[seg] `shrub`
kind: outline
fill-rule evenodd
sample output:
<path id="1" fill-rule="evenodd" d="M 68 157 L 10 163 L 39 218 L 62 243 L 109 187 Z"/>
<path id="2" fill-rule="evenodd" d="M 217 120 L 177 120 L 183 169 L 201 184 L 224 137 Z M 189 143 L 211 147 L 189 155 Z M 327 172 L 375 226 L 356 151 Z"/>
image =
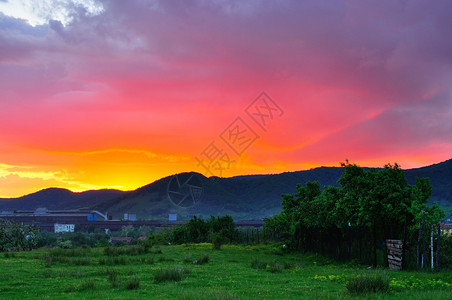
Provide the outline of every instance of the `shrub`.
<path id="1" fill-rule="evenodd" d="M 137 289 L 139 288 L 140 283 L 140 279 L 136 277 L 133 277 L 129 279 L 126 285 L 126 288 L 130 290 Z"/>
<path id="2" fill-rule="evenodd" d="M 72 248 L 72 242 L 69 240 L 65 240 L 67 241 L 62 241 L 58 243 L 58 247 L 62 248 L 63 249 L 68 249 Z"/>
<path id="3" fill-rule="evenodd" d="M 385 276 L 381 274 L 375 274 L 371 275 L 361 275 L 356 277 L 350 278 L 346 284 L 346 288 L 351 294 L 355 294 L 378 293 L 383 293 L 389 291 L 390 286 L 389 285 L 389 279 Z"/>
<path id="4" fill-rule="evenodd" d="M 154 281 L 155 283 L 159 283 L 167 281 L 180 281 L 183 279 L 183 275 L 189 272 L 188 271 L 188 270 L 178 266 L 173 266 L 173 267 L 165 269 L 160 269 L 155 272 L 154 277 Z"/>

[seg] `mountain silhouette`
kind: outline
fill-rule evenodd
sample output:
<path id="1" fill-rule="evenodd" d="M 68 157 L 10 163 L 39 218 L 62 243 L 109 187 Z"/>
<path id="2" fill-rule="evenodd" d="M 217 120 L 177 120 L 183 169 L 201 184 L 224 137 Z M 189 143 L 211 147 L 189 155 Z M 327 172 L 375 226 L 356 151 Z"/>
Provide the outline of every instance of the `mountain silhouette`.
<path id="1" fill-rule="evenodd" d="M 318 181 L 322 186 L 331 185 L 338 185 L 337 181 L 343 173 L 343 167 L 321 167 L 308 170 L 269 175 L 246 175 L 227 178 L 207 177 L 195 172 L 177 174 L 160 179 L 152 183 L 132 191 L 107 190 L 107 189 L 75 193 L 65 189 L 55 188 L 49 188 L 22 197 L 0 199 L 0 210 L 33 210 L 39 207 L 45 207 L 52 210 L 65 209 L 94 209 L 111 215 L 116 219 L 121 219 L 124 213 L 136 214 L 138 219 L 167 219 L 169 213 L 177 213 L 179 219 L 186 219 L 194 215 L 205 217 L 229 214 L 237 220 L 252 219 L 259 219 L 281 212 L 281 194 L 296 192 L 296 184 L 305 184 L 309 181 Z M 433 188 L 433 194 L 428 203 L 436 203 L 442 207 L 449 217 L 452 210 L 452 159 L 441 163 L 419 168 L 405 170 L 407 179 L 410 184 L 415 184 L 415 178 L 429 177 Z"/>

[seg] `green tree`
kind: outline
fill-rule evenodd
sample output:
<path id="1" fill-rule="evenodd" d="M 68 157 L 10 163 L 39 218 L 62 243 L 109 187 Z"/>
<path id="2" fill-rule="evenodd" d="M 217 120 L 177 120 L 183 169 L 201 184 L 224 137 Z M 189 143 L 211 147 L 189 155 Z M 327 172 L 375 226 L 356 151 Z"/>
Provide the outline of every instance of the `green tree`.
<path id="1" fill-rule="evenodd" d="M 362 245 L 371 250 L 367 260 L 377 266 L 377 250 L 385 239 L 409 239 L 409 231 L 413 232 L 424 211 L 427 215 L 426 222 L 428 226 L 437 223 L 443 214 L 438 206 L 427 206 L 427 202 L 432 192 L 432 188 L 428 179 L 416 179 L 415 185 L 409 185 L 405 177 L 405 173 L 398 164 L 386 164 L 382 169 L 366 169 L 346 161 L 340 165 L 345 169 L 338 182 L 341 187 L 328 186 L 322 190 L 318 182 L 309 182 L 304 186 L 297 185 L 296 193 L 282 195 L 282 212 L 274 217 L 265 219 L 265 226 L 280 231 L 292 248 L 314 251 L 324 251 L 329 248 L 336 247 L 338 256 L 345 244 L 349 256 L 352 252 L 351 248 L 354 241 L 358 240 L 361 255 Z"/>
<path id="2" fill-rule="evenodd" d="M 0 252 L 11 251 L 16 251 L 31 250 L 37 247 L 37 240 L 38 230 L 36 227 L 28 225 L 23 225 L 5 220 L 0 220 Z"/>

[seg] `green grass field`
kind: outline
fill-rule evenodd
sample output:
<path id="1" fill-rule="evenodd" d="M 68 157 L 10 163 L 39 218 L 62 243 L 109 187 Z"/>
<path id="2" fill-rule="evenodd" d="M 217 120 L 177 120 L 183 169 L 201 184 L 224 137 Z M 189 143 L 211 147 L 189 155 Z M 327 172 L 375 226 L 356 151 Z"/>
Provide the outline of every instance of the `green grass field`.
<path id="1" fill-rule="evenodd" d="M 364 266 L 355 264 L 341 264 L 319 256 L 296 254 L 282 254 L 281 250 L 272 245 L 245 246 L 225 245 L 219 250 L 212 250 L 212 244 L 198 244 L 183 246 L 164 246 L 159 249 L 154 247 L 150 253 L 107 253 L 103 248 L 66 250 L 49 250 L 43 249 L 11 255 L 0 254 L 0 299 L 139 299 L 334 299 L 452 299 L 452 273 L 409 272 L 368 269 Z M 385 275 L 390 281 L 390 292 L 361 295 L 351 295 L 345 287 L 348 280 L 359 275 Z"/>

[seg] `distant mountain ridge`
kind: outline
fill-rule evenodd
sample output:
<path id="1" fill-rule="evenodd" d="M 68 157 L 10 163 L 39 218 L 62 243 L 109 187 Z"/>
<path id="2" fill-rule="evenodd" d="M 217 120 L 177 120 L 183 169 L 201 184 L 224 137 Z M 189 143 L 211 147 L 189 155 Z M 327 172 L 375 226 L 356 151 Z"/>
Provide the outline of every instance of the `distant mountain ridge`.
<path id="1" fill-rule="evenodd" d="M 0 199 L 0 210 L 33 209 L 40 207 L 45 207 L 49 209 L 74 209 L 89 208 L 107 212 L 115 218 L 122 218 L 124 213 L 136 214 L 138 219 L 167 219 L 169 213 L 177 213 L 179 218 L 186 219 L 193 215 L 207 216 L 229 214 L 237 220 L 244 219 L 257 219 L 279 213 L 281 209 L 281 194 L 295 192 L 297 184 L 305 184 L 309 181 L 318 181 L 322 186 L 331 185 L 338 186 L 337 181 L 342 174 L 344 168 L 338 167 L 320 167 L 309 170 L 292 172 L 270 175 L 245 175 L 227 178 L 208 178 L 196 172 L 177 174 L 163 178 L 133 191 L 103 190 L 90 191 L 75 193 L 65 189 L 53 188 L 46 189 L 18 198 Z M 452 159 L 441 163 L 419 168 L 405 170 L 408 182 L 414 185 L 415 177 L 429 177 L 433 188 L 433 194 L 429 202 L 439 204 L 450 215 L 452 208 Z M 171 190 L 178 181 L 181 186 L 187 179 L 196 180 L 195 184 L 182 187 L 180 191 L 175 192 Z M 191 198 L 195 191 L 201 195 L 198 202 L 191 206 L 185 205 Z M 176 196 L 181 198 L 175 200 Z"/>
<path id="2" fill-rule="evenodd" d="M 116 197 L 124 193 L 123 191 L 107 189 L 87 191 L 78 193 L 62 188 L 47 188 L 31 194 L 16 198 L 4 198 L 0 199 L 0 209 L 7 210 L 33 210 L 40 207 L 45 207 L 52 210 L 77 209 L 88 209 L 97 203 L 105 201 L 113 197 Z"/>

